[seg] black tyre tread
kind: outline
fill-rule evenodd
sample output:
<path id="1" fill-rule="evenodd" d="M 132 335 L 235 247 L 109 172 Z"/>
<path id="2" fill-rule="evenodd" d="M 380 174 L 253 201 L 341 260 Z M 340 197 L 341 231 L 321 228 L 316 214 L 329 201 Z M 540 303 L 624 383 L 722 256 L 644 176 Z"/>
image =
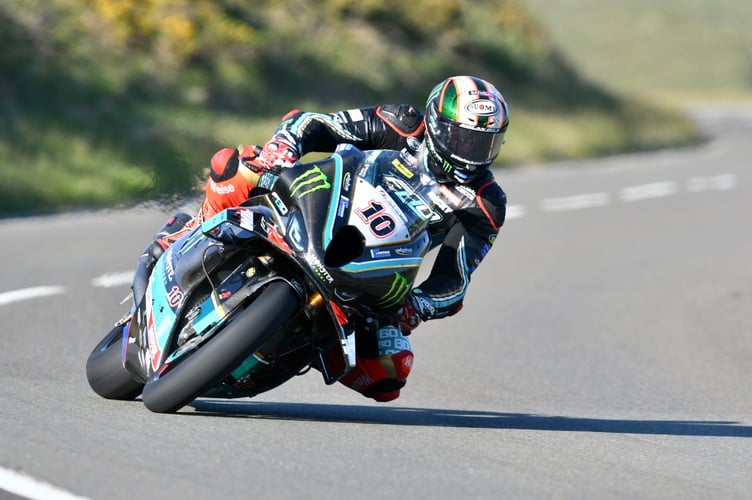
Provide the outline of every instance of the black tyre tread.
<path id="1" fill-rule="evenodd" d="M 132 400 L 141 394 L 144 384 L 135 381 L 122 364 L 122 338 L 123 326 L 119 326 L 112 329 L 92 351 L 87 359 L 86 368 L 87 381 L 92 389 L 103 398 L 117 400 Z"/>
<path id="2" fill-rule="evenodd" d="M 240 363 L 258 349 L 268 337 L 286 320 L 294 314 L 299 304 L 298 294 L 290 285 L 282 281 L 276 281 L 269 284 L 260 296 L 222 330 L 178 365 L 160 377 L 153 376 L 146 384 L 143 391 L 143 402 L 149 410 L 159 413 L 171 413 L 175 412 L 218 383 Z"/>

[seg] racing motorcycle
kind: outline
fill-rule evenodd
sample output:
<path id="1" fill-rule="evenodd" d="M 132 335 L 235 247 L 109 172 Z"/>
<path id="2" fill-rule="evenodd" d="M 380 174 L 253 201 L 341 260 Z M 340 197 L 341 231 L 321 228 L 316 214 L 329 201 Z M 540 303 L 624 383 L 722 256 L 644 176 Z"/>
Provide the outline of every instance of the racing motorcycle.
<path id="1" fill-rule="evenodd" d="M 144 299 L 127 313 L 90 353 L 86 368 L 88 383 L 97 394 L 107 399 L 132 400 L 141 395 L 144 405 L 153 412 L 173 413 L 199 397 L 232 398 L 251 397 L 274 388 L 313 367 L 322 373 L 325 384 L 334 384 L 356 365 L 356 332 L 378 327 L 379 311 L 396 310 L 411 289 L 422 261 L 432 244 L 426 227 L 435 213 L 434 204 L 438 187 L 434 176 L 410 155 L 391 150 L 361 151 L 350 145 L 340 145 L 330 157 L 285 170 L 277 179 L 273 190 L 253 197 L 240 206 L 224 210 L 178 240 L 162 254 L 151 272 Z"/>

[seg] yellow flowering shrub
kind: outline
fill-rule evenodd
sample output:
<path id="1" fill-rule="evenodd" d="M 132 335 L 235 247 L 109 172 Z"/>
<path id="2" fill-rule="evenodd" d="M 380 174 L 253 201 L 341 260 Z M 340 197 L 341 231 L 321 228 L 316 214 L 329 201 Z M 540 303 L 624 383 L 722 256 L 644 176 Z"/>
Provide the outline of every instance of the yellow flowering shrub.
<path id="1" fill-rule="evenodd" d="M 138 48 L 157 58 L 160 63 L 175 66 L 180 66 L 202 51 L 208 52 L 226 45 L 238 45 L 253 46 L 256 36 L 254 29 L 247 24 L 232 18 L 224 12 L 220 3 L 209 0 L 87 0 L 91 5 L 96 20 L 106 25 L 104 31 L 114 44 L 119 47 Z"/>

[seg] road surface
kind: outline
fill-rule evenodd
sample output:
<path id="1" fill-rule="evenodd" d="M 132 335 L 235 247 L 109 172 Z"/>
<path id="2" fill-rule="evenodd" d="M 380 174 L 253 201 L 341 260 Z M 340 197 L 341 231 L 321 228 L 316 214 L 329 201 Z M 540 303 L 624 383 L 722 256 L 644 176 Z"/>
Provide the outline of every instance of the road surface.
<path id="1" fill-rule="evenodd" d="M 463 311 L 455 317 L 425 324 L 411 336 L 416 355 L 414 370 L 400 400 L 379 405 L 341 386 L 325 386 L 317 373 L 308 374 L 256 399 L 199 402 L 175 415 L 152 414 L 139 402 L 110 402 L 96 396 L 86 384 L 84 366 L 88 353 L 122 311 L 136 257 L 167 214 L 152 207 L 0 221 L 0 367 L 0 498 L 172 499 L 505 498 L 749 498 L 752 493 L 752 400 L 749 387 L 752 352 L 752 111 L 705 108 L 696 117 L 712 139 L 698 147 L 498 172 L 498 179 L 509 194 L 509 218 L 493 250 L 476 273 Z"/>

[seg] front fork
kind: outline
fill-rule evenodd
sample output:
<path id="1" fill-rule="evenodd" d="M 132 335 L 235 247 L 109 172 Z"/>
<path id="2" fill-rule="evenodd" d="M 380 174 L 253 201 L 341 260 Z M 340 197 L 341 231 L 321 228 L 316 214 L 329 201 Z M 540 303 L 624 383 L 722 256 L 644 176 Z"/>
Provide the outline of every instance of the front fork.
<path id="1" fill-rule="evenodd" d="M 326 384 L 332 384 L 338 381 L 356 365 L 355 328 L 348 316 L 334 300 L 327 301 L 319 292 L 315 292 L 310 296 L 305 308 L 306 314 L 315 314 L 323 308 L 327 309 L 330 316 L 336 320 L 335 329 L 337 333 L 339 342 L 327 350 L 318 352 L 318 363 Z"/>

